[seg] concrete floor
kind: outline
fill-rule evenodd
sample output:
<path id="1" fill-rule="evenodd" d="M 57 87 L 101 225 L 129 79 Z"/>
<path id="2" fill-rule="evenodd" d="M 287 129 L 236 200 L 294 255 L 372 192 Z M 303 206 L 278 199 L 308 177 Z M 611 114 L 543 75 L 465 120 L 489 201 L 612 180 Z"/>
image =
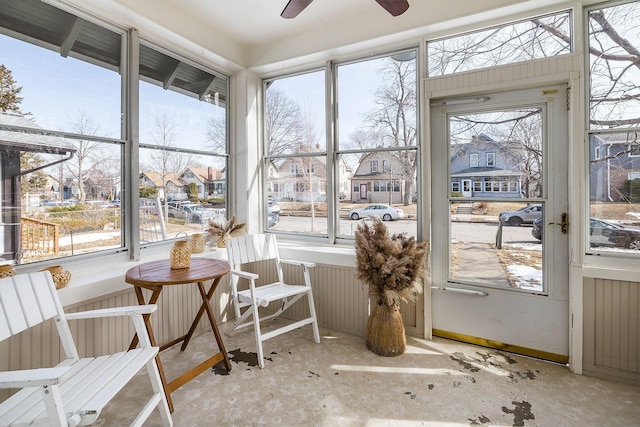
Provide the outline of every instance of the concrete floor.
<path id="1" fill-rule="evenodd" d="M 172 394 L 175 409 L 173 418 L 175 426 L 459 426 L 466 425 L 521 426 L 640 426 L 640 387 L 572 374 L 567 367 L 494 350 L 437 338 L 431 341 L 408 337 L 407 351 L 399 357 L 380 357 L 367 350 L 363 338 L 322 329 L 321 344 L 314 344 L 310 326 L 271 339 L 265 343 L 266 364 L 264 369 L 258 368 L 252 331 L 246 329 L 231 336 L 224 336 L 225 347 L 234 365 L 229 373 L 217 367 L 200 375 Z M 108 426 L 128 425 L 152 390 L 145 374 L 139 374 L 104 411 L 97 425 Z M 184 353 L 176 346 L 160 353 L 169 381 L 189 367 L 193 367 L 216 350 L 213 334 L 209 332 L 195 338 Z M 147 425 L 159 425 L 161 420 L 155 411 Z"/>

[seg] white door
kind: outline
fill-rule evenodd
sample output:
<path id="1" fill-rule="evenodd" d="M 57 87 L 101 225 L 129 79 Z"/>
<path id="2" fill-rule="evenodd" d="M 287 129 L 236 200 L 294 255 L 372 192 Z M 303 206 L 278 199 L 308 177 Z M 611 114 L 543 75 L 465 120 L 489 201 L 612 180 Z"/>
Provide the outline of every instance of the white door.
<path id="1" fill-rule="evenodd" d="M 368 196 L 367 191 L 367 184 L 360 184 L 360 199 L 362 200 L 366 200 Z"/>
<path id="2" fill-rule="evenodd" d="M 568 361 L 569 335 L 567 225 L 567 180 L 567 87 L 563 85 L 488 95 L 471 102 L 439 100 L 432 102 L 432 183 L 433 187 L 432 236 L 432 313 L 434 334 L 562 362 Z M 474 191 L 452 199 L 450 193 L 452 176 L 463 174 L 473 175 Z M 472 205 L 471 221 L 451 214 L 462 201 Z M 532 223 L 541 216 L 540 225 Z M 540 240 L 535 235 L 541 229 Z"/>
<path id="3" fill-rule="evenodd" d="M 471 180 L 463 179 L 461 182 L 461 190 L 463 197 L 471 197 L 472 195 L 471 184 Z"/>

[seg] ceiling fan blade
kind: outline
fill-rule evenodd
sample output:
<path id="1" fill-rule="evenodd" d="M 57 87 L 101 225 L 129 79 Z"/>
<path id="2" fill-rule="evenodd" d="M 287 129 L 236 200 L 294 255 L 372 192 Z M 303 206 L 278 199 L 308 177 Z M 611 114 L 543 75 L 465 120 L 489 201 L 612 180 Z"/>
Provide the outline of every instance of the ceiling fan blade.
<path id="1" fill-rule="evenodd" d="M 294 18 L 306 8 L 313 0 L 290 0 L 282 12 L 281 15 L 283 18 L 290 19 Z"/>
<path id="2" fill-rule="evenodd" d="M 408 0 L 375 0 L 379 4 L 393 16 L 398 16 L 404 13 L 409 7 Z"/>

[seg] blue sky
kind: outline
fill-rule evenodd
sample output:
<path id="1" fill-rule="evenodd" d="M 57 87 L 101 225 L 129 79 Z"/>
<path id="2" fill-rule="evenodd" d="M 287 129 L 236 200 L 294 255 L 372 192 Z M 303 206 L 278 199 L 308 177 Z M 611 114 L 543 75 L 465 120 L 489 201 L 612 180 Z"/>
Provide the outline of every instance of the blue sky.
<path id="1" fill-rule="evenodd" d="M 74 132 L 74 122 L 82 111 L 99 126 L 99 136 L 120 138 L 121 80 L 118 73 L 72 58 L 63 58 L 57 53 L 0 34 L 0 62 L 10 70 L 17 85 L 22 87 L 20 95 L 23 99 L 20 107 L 23 112 L 30 113 L 39 126 L 46 129 Z M 207 122 L 210 116 L 223 113 L 222 109 L 201 101 L 141 81 L 140 88 L 141 105 L 140 126 L 141 141 L 153 143 L 151 135 L 155 127 L 156 114 L 165 114 L 176 126 L 176 145 L 192 148 L 206 149 Z"/>

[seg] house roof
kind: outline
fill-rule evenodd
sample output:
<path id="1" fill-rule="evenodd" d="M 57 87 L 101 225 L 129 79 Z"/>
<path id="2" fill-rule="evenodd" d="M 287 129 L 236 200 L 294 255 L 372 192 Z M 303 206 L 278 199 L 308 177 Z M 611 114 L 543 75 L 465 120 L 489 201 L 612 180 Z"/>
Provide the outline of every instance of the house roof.
<path id="1" fill-rule="evenodd" d="M 198 177 L 198 179 L 204 183 L 219 180 L 223 180 L 224 178 L 223 171 L 218 169 L 210 168 L 205 168 L 189 167 L 188 170 Z M 211 172 L 211 177 L 209 176 L 209 172 Z"/>
<path id="2" fill-rule="evenodd" d="M 165 183 L 162 182 L 162 174 L 152 171 L 142 171 L 140 175 L 143 175 L 157 187 L 161 187 L 170 182 L 175 182 L 180 183 L 177 185 L 183 185 L 179 178 L 179 174 L 173 173 L 165 174 Z"/>
<path id="3" fill-rule="evenodd" d="M 76 152 L 76 148 L 65 139 L 58 136 L 45 133 L 32 119 L 27 118 L 20 114 L 0 113 L 0 144 L 6 149 L 47 153 L 52 154 L 63 154 Z"/>

